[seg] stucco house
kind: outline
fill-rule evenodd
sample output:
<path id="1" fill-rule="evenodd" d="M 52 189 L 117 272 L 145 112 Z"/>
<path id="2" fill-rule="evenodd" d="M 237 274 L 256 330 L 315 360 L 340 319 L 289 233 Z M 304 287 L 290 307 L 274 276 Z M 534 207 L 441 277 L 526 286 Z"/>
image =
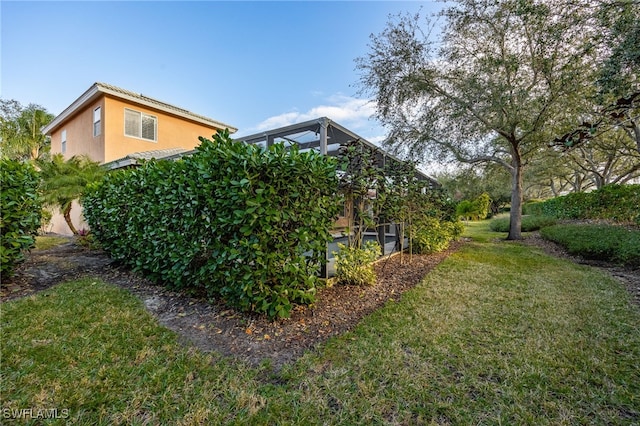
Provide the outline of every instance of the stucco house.
<path id="1" fill-rule="evenodd" d="M 126 156 L 135 152 L 156 151 L 179 148 L 187 150 L 192 149 L 199 144 L 198 136 L 210 136 L 219 130 L 228 129 L 232 134 L 238 130 L 229 125 L 146 96 L 103 83 L 95 83 L 43 129 L 43 133 L 51 138 L 51 153 L 61 153 L 67 158 L 76 155 L 86 155 L 95 161 L 106 163 Z"/>
<path id="2" fill-rule="evenodd" d="M 227 129 L 232 133 L 238 131 L 235 127 L 164 102 L 108 84 L 96 82 L 61 113 L 42 129 L 43 133 L 51 138 L 51 154 L 62 153 L 66 159 L 76 155 L 86 155 L 92 160 L 102 164 L 134 155 L 141 158 L 162 158 L 180 152 L 192 150 L 199 144 L 198 136 L 210 137 L 219 130 Z M 54 214 L 49 231 L 64 234 L 70 233 L 62 217 Z M 79 225 L 79 229 L 83 227 L 80 215 L 81 209 L 75 206 L 72 210 L 74 223 Z"/>

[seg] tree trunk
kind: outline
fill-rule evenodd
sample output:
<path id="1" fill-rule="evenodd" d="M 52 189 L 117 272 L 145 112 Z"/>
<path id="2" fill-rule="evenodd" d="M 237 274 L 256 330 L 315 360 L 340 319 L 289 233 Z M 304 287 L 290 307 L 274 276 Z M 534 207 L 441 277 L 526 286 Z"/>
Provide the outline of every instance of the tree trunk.
<path id="1" fill-rule="evenodd" d="M 630 121 L 630 126 L 632 129 L 637 148 L 640 153 L 640 127 L 632 118 Z"/>
<path id="2" fill-rule="evenodd" d="M 73 203 L 69 203 L 64 209 L 63 214 L 65 220 L 73 234 L 74 235 L 78 236 L 78 232 L 77 230 L 73 224 L 70 215 L 71 208 Z"/>
<path id="3" fill-rule="evenodd" d="M 510 225 L 507 240 L 518 240 L 522 239 L 521 231 L 522 209 L 522 163 L 519 150 L 514 146 L 512 156 L 512 165 L 513 167 L 511 171 L 512 179 L 511 204 L 510 217 Z"/>

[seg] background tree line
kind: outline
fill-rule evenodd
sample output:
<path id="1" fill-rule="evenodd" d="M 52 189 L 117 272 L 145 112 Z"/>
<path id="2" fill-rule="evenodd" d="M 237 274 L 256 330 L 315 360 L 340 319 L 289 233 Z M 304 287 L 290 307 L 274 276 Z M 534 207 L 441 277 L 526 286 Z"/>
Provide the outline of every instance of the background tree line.
<path id="1" fill-rule="evenodd" d="M 492 168 L 478 169 L 479 165 L 495 164 L 502 168 L 509 178 L 511 211 L 509 239 L 521 239 L 522 203 L 527 191 L 538 191 L 541 197 L 568 190 L 580 191 L 614 182 L 628 182 L 638 177 L 640 89 L 640 8 L 637 1 L 590 0 L 562 1 L 509 0 L 505 1 L 459 0 L 439 14 L 436 22 L 417 15 L 391 16 L 385 31 L 371 37 L 370 52 L 357 60 L 362 93 L 373 96 L 377 106 L 377 118 L 391 130 L 386 144 L 400 155 L 419 161 L 454 162 L 475 166 L 475 172 L 494 173 Z M 438 33 L 434 24 L 440 22 L 442 30 Z"/>

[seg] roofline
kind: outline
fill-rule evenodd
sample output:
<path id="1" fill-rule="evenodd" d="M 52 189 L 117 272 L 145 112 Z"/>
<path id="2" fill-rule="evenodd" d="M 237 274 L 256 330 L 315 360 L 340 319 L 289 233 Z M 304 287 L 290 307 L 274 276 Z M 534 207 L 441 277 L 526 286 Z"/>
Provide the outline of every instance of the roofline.
<path id="1" fill-rule="evenodd" d="M 141 94 L 134 96 L 114 90 L 102 83 L 96 82 L 86 91 L 61 113 L 52 120 L 52 122 L 42 128 L 42 133 L 48 135 L 81 108 L 88 103 L 94 100 L 101 94 L 109 95 L 120 99 L 124 99 L 149 108 L 184 118 L 203 124 L 222 129 L 228 129 L 230 133 L 235 133 L 238 129 L 227 124 L 205 117 L 197 115 L 191 112 Z M 164 108 L 163 104 L 176 109 Z M 122 92 L 127 92 L 124 88 Z"/>
<path id="2" fill-rule="evenodd" d="M 399 158 L 367 140 L 327 117 L 319 117 L 319 118 L 278 128 L 252 134 L 253 135 L 241 136 L 236 139 L 248 143 L 252 143 L 249 141 L 262 139 L 268 136 L 279 137 L 299 128 L 303 128 L 317 124 L 325 123 L 335 127 L 346 134 L 350 136 L 355 140 L 358 140 L 370 148 L 395 161 L 402 163 L 407 162 Z M 427 180 L 439 185 L 439 182 L 434 178 L 415 168 L 415 172 Z"/>
<path id="3" fill-rule="evenodd" d="M 140 161 L 148 161 L 149 159 L 138 158 L 133 155 L 137 153 L 132 153 L 120 158 L 105 163 L 102 165 L 109 170 L 113 170 L 125 167 L 130 166 L 138 165 Z M 184 156 L 189 156 L 193 155 L 197 151 L 194 149 L 192 150 L 187 150 L 158 158 L 152 157 L 153 159 L 160 160 L 168 160 L 173 161 L 181 158 Z M 144 151 L 147 152 L 154 152 L 152 151 Z"/>

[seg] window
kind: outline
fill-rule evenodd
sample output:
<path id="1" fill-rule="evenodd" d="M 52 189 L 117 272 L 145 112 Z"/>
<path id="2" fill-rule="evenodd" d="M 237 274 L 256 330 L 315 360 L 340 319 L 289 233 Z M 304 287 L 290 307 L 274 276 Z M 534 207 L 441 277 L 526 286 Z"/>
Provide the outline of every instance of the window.
<path id="1" fill-rule="evenodd" d="M 101 133 L 101 107 L 98 107 L 94 110 L 93 115 L 93 136 L 95 137 L 100 135 Z"/>
<path id="2" fill-rule="evenodd" d="M 66 130 L 63 130 L 61 134 L 61 153 L 66 153 L 67 135 L 67 134 Z"/>
<path id="3" fill-rule="evenodd" d="M 152 141 L 157 141 L 157 117 L 151 115 L 128 109 L 125 109 L 125 135 L 127 136 L 139 138 Z"/>

